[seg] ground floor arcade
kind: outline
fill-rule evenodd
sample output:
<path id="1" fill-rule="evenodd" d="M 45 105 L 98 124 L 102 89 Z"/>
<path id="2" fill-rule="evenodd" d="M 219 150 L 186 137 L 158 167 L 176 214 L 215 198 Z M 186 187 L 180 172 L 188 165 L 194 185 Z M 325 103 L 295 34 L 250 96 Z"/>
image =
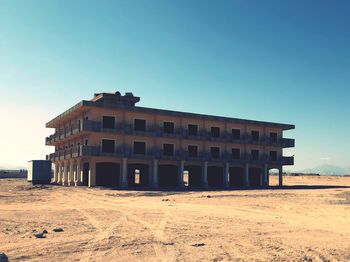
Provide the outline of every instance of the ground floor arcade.
<path id="1" fill-rule="evenodd" d="M 91 187 L 96 186 L 130 188 L 142 187 L 157 188 L 165 188 L 169 187 L 184 188 L 221 188 L 244 187 L 265 187 L 269 185 L 269 169 L 277 169 L 279 176 L 279 185 L 282 186 L 282 166 L 272 166 L 267 164 L 259 165 L 255 165 L 248 163 L 240 164 L 216 162 L 195 162 L 162 160 L 152 159 L 104 158 L 98 158 L 88 159 L 78 158 L 69 160 L 59 161 L 55 162 L 55 168 L 53 182 L 56 183 L 69 186 L 76 186 L 83 185 Z"/>

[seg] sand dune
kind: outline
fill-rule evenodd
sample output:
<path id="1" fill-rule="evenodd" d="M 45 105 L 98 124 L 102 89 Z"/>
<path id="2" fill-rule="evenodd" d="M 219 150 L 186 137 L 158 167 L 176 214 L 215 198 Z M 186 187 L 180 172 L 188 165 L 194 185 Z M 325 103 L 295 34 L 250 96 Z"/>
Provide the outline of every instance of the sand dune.
<path id="1" fill-rule="evenodd" d="M 285 184 L 302 186 L 280 189 L 191 192 L 169 192 L 123 191 L 107 189 L 70 188 L 57 186 L 32 186 L 22 179 L 0 179 L 0 252 L 5 252 L 11 261 L 350 261 L 350 177 L 285 177 Z M 33 234 L 47 229 L 46 238 L 36 238 Z M 271 177 L 271 184 L 277 184 L 277 177 Z M 64 232 L 53 232 L 53 228 L 62 228 Z"/>

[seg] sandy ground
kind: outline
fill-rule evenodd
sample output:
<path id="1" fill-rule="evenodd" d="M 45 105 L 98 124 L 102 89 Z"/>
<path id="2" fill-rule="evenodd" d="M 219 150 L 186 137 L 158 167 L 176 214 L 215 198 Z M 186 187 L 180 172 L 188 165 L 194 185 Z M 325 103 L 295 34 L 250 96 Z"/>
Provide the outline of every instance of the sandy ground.
<path id="1" fill-rule="evenodd" d="M 32 186 L 23 179 L 0 179 L 0 252 L 5 252 L 11 261 L 350 261 L 350 177 L 285 177 L 285 185 L 310 185 L 298 187 L 287 187 L 283 189 L 189 192 L 167 192 L 125 191 L 106 189 L 71 188 L 56 186 Z M 45 239 L 35 238 L 32 231 L 42 232 L 45 228 L 48 232 Z M 65 232 L 53 232 L 53 228 L 63 228 Z M 276 184 L 277 178 L 271 176 L 271 184 Z"/>

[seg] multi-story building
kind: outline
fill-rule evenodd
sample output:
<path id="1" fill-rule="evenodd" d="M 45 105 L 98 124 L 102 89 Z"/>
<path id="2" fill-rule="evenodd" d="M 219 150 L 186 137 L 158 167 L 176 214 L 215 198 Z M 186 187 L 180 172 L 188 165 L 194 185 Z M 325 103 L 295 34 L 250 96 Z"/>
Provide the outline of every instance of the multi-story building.
<path id="1" fill-rule="evenodd" d="M 46 145 L 55 146 L 55 153 L 46 156 L 55 164 L 54 182 L 64 185 L 77 185 L 117 187 L 131 187 L 142 186 L 154 188 L 163 187 L 221 187 L 225 188 L 245 186 L 258 187 L 269 185 L 269 169 L 279 170 L 279 185 L 282 186 L 282 165 L 293 165 L 295 158 L 283 156 L 283 148 L 294 147 L 294 139 L 283 138 L 283 130 L 294 129 L 294 125 L 265 122 L 149 108 L 134 106 L 141 99 L 128 92 L 123 97 L 118 91 L 115 94 L 105 93 L 96 94 L 90 101 L 83 100 L 46 124 L 47 128 L 55 128 L 55 133 L 46 139 Z"/>

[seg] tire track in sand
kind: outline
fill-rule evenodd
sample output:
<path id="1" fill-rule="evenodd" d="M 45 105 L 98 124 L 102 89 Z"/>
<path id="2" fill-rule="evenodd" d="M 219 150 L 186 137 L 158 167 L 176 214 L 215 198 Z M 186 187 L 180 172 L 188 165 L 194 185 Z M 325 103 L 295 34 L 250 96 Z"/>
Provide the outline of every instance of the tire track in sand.
<path id="1" fill-rule="evenodd" d="M 156 255 L 157 260 L 162 261 L 175 261 L 175 249 L 172 243 L 167 243 L 167 239 L 164 231 L 169 217 L 170 212 L 166 211 L 160 222 L 154 225 L 145 221 L 141 218 L 127 211 L 120 209 L 123 207 L 112 201 L 110 197 L 101 196 L 93 193 L 89 193 L 81 201 L 86 201 L 92 204 L 106 207 L 107 205 L 111 207 L 117 207 L 119 212 L 122 212 L 127 218 L 132 220 L 135 222 L 144 226 L 157 241 L 159 243 L 153 243 L 153 248 Z M 162 251 L 162 247 L 165 247 L 166 249 L 165 253 Z M 89 199 L 86 198 L 88 195 Z"/>
<path id="2" fill-rule="evenodd" d="M 78 197 L 75 192 L 73 196 L 68 197 L 65 195 L 59 197 L 56 197 L 58 201 L 61 205 L 66 207 L 69 209 L 75 210 L 82 214 L 86 218 L 96 231 L 96 235 L 90 239 L 84 249 L 84 251 L 81 255 L 80 261 L 91 261 L 94 257 L 94 251 L 96 247 L 100 242 L 109 237 L 112 231 L 124 221 L 126 221 L 126 218 L 124 214 L 120 218 L 116 220 L 112 223 L 107 225 L 106 229 L 102 229 L 106 226 L 105 220 L 101 221 L 94 216 L 85 209 L 79 208 L 75 208 L 80 206 L 81 203 L 84 199 L 78 195 Z M 100 207 L 104 208 L 103 206 L 99 205 Z"/>

